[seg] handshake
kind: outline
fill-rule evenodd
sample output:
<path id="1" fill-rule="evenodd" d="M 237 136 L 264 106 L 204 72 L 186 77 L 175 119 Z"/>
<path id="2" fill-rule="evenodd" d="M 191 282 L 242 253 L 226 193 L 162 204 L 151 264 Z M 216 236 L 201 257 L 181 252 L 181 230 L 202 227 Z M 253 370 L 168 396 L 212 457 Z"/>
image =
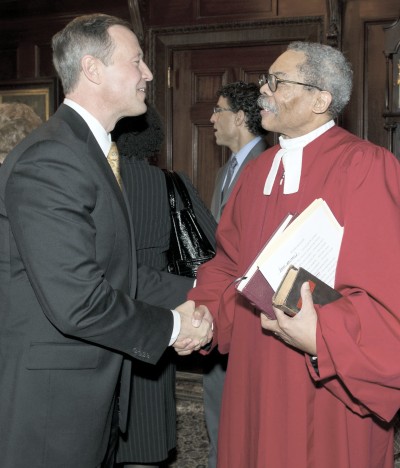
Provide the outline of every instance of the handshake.
<path id="1" fill-rule="evenodd" d="M 212 326 L 213 318 L 207 307 L 203 305 L 196 307 L 194 301 L 189 300 L 174 309 L 180 314 L 181 322 L 181 326 L 179 334 L 176 340 L 172 345 L 177 353 L 182 356 L 190 354 L 194 351 L 198 351 L 202 347 L 209 343 L 212 339 Z"/>

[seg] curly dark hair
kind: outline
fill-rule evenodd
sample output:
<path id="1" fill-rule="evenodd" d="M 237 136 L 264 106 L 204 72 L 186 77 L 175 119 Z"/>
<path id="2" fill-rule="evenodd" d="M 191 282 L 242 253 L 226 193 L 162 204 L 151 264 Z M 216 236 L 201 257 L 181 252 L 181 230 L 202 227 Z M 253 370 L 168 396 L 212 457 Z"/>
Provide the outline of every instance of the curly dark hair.
<path id="1" fill-rule="evenodd" d="M 147 109 L 146 113 L 138 116 L 126 117 L 118 121 L 112 133 L 112 139 L 116 142 L 120 155 L 127 158 L 133 158 L 141 160 L 145 159 L 154 162 L 159 152 L 164 139 L 164 132 L 162 119 L 153 105 L 147 104 Z"/>
<path id="2" fill-rule="evenodd" d="M 235 113 L 241 110 L 245 113 L 246 119 L 246 126 L 251 133 L 255 135 L 264 135 L 268 132 L 261 126 L 261 118 L 260 109 L 257 103 L 257 99 L 260 97 L 260 89 L 258 84 L 252 83 L 248 83 L 242 81 L 226 84 L 217 91 L 217 97 L 221 96 L 227 99 L 230 107 Z"/>

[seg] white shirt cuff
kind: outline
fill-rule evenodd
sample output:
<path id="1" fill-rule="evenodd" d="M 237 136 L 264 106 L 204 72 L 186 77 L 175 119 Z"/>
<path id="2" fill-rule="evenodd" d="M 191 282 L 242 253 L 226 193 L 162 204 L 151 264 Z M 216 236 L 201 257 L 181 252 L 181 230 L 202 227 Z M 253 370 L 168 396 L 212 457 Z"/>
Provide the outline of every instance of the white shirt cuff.
<path id="1" fill-rule="evenodd" d="M 181 326 L 181 320 L 179 312 L 175 311 L 177 310 L 172 310 L 173 317 L 174 319 L 174 323 L 171 338 L 169 344 L 170 347 L 176 340 L 177 339 L 180 332 Z"/>

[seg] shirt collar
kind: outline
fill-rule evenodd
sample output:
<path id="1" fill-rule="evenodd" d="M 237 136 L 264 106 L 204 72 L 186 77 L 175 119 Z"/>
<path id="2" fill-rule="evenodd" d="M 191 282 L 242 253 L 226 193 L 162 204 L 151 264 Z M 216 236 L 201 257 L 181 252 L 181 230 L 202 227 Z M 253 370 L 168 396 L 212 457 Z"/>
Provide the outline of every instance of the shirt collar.
<path id="1" fill-rule="evenodd" d="M 90 113 L 87 110 L 71 99 L 65 98 L 63 103 L 74 109 L 85 121 L 89 127 L 95 138 L 102 150 L 106 157 L 108 153 L 111 145 L 111 137 L 97 119 Z"/>
<path id="2" fill-rule="evenodd" d="M 237 171 L 238 170 L 246 158 L 249 153 L 257 143 L 261 140 L 261 136 L 258 136 L 254 138 L 240 149 L 235 155 L 236 158 L 238 163 L 237 167 Z"/>

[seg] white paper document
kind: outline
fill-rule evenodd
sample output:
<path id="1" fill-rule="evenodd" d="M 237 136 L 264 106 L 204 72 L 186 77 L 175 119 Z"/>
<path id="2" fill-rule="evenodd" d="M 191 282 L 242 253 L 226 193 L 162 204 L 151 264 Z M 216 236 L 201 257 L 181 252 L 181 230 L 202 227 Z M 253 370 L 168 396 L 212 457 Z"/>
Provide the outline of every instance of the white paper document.
<path id="1" fill-rule="evenodd" d="M 264 251 L 264 256 L 262 264 L 257 265 L 275 292 L 289 266 L 302 267 L 325 282 L 332 287 L 334 286 L 336 267 L 343 235 L 343 227 L 339 224 L 324 200 L 317 199 L 287 226 L 285 230 L 273 238 Z"/>
<path id="2" fill-rule="evenodd" d="M 269 245 L 273 243 L 275 239 L 279 237 L 286 228 L 293 218 L 293 214 L 288 214 L 282 222 L 269 240 L 269 242 L 265 245 L 263 249 L 252 264 L 248 269 L 245 274 L 242 280 L 238 283 L 237 288 L 241 292 L 243 289 L 250 280 L 259 267 L 263 264 L 264 260 L 264 256 L 268 259 Z"/>

